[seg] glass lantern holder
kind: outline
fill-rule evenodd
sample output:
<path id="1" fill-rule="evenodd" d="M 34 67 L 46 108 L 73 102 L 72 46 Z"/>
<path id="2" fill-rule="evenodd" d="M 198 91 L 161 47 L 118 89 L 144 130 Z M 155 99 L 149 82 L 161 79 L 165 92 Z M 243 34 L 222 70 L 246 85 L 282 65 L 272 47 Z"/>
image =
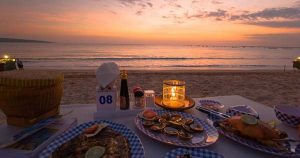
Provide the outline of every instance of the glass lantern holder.
<path id="1" fill-rule="evenodd" d="M 163 103 L 165 106 L 176 107 L 181 107 L 185 105 L 185 83 L 184 81 L 176 80 L 165 80 L 163 83 Z"/>

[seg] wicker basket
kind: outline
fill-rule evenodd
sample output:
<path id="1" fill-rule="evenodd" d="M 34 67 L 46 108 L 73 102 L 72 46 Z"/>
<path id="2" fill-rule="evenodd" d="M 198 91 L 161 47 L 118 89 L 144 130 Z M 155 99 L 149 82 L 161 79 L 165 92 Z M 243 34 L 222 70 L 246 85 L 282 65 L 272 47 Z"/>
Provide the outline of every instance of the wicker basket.
<path id="1" fill-rule="evenodd" d="M 64 77 L 62 73 L 51 71 L 25 70 L 20 71 L 8 71 L 0 73 L 0 107 L 6 115 L 7 119 L 7 123 L 11 125 L 22 126 L 28 126 L 33 124 L 42 119 L 55 115 L 59 114 L 59 107 L 63 91 L 63 81 Z"/>

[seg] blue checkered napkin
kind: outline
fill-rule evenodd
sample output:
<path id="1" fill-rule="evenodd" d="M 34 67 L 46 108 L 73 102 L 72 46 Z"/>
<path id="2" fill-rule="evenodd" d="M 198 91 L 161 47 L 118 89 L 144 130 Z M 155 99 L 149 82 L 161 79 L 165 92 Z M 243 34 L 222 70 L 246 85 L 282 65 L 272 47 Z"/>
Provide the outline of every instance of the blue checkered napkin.
<path id="1" fill-rule="evenodd" d="M 240 106 L 232 106 L 227 109 L 226 112 L 227 115 L 232 116 L 248 115 L 250 115 L 256 117 L 258 119 L 259 119 L 259 115 L 258 114 L 252 107 L 248 106 L 240 105 L 242 106 L 238 105 Z M 250 109 L 252 110 L 249 110 L 253 112 L 249 112 L 243 111 L 246 109 L 245 108 Z M 235 108 L 243 108 L 239 110 Z"/>
<path id="2" fill-rule="evenodd" d="M 220 134 L 224 135 L 229 138 L 239 143 L 249 147 L 256 150 L 271 154 L 275 155 L 279 155 L 280 156 L 292 158 L 293 157 L 300 157 L 300 143 L 296 149 L 296 153 L 292 153 L 288 151 L 281 151 L 273 147 L 270 147 L 263 145 L 260 143 L 256 141 L 249 139 L 241 137 L 232 133 L 223 131 L 220 127 L 219 130 Z M 287 147 L 287 149 L 289 145 L 287 144 L 285 144 Z"/>
<path id="3" fill-rule="evenodd" d="M 143 147 L 141 142 L 137 135 L 131 130 L 124 125 L 110 121 L 104 120 L 100 120 L 102 121 L 94 121 L 85 123 L 78 126 L 64 133 L 56 139 L 50 144 L 40 153 L 39 158 L 49 158 L 54 151 L 61 145 L 75 137 L 82 133 L 84 129 L 85 129 L 97 123 L 107 123 L 109 127 L 120 133 L 126 137 L 129 142 L 130 146 L 131 157 L 134 158 L 144 158 L 145 156 Z"/>
<path id="4" fill-rule="evenodd" d="M 209 150 L 198 148 L 179 148 L 175 149 L 165 154 L 164 158 L 177 158 L 179 156 L 186 154 L 190 154 L 191 157 L 195 157 L 208 158 L 224 158 L 223 156 L 215 152 Z"/>
<path id="5" fill-rule="evenodd" d="M 198 101 L 199 104 L 197 105 L 202 106 L 206 104 L 212 104 L 216 106 L 218 106 L 218 108 L 220 108 L 224 107 L 224 105 L 217 101 L 213 100 L 208 100 L 202 99 Z"/>
<path id="6" fill-rule="evenodd" d="M 288 115 L 280 111 L 276 108 L 275 109 L 275 113 L 277 118 L 283 122 L 291 126 L 296 126 L 300 125 L 300 117 L 292 116 L 293 115 Z"/>
<path id="7" fill-rule="evenodd" d="M 142 123 L 143 120 L 137 116 L 135 120 L 135 123 L 138 129 L 148 136 L 158 141 L 169 144 L 182 147 L 202 147 L 210 145 L 216 142 L 209 142 L 203 141 L 199 143 L 193 143 L 189 140 L 184 140 L 180 139 L 175 136 L 169 136 L 163 133 L 159 133 L 151 131 L 149 128 L 145 128 Z M 189 114 L 181 112 L 176 112 L 168 110 L 153 110 L 156 112 L 160 115 L 164 113 L 177 114 L 179 114 L 186 118 L 191 118 L 193 119 L 195 123 L 199 124 L 204 128 L 204 132 L 200 133 L 194 133 L 195 138 L 196 137 L 202 137 L 200 136 L 206 137 L 206 135 L 211 138 L 213 138 L 217 140 L 219 136 L 217 129 L 206 122 Z"/>
<path id="8" fill-rule="evenodd" d="M 211 113 L 206 116 L 214 122 L 224 120 L 224 117 L 222 117 L 218 115 Z"/>

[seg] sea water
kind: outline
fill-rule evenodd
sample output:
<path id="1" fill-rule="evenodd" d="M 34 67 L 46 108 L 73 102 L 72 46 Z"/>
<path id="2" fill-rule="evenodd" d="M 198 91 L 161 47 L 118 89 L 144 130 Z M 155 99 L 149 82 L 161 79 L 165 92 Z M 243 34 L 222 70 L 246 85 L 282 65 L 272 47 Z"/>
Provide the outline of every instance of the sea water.
<path id="1" fill-rule="evenodd" d="M 272 47 L 264 47 L 224 46 L 218 46 L 184 45 L 180 46 L 172 45 L 128 45 L 88 44 L 75 44 L 53 43 L 0 43 L 0 55 L 8 54 L 12 57 L 22 60 L 25 68 L 71 69 L 94 69 L 102 63 L 111 61 L 116 63 L 123 68 L 137 70 L 165 70 L 169 69 L 178 70 L 207 70 L 211 69 L 230 70 L 245 70 L 268 69 L 284 69 L 285 65 L 287 69 L 292 69 L 292 61 L 298 56 L 300 56 L 300 48 Z"/>

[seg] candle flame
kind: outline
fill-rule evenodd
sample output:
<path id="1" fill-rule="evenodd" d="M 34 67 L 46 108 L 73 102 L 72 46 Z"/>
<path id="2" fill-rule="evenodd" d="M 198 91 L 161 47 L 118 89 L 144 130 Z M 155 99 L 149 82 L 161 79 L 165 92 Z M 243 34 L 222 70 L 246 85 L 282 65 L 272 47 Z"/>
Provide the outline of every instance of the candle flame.
<path id="1" fill-rule="evenodd" d="M 176 100 L 176 94 L 175 96 L 176 87 L 172 87 L 171 92 L 171 100 Z"/>

